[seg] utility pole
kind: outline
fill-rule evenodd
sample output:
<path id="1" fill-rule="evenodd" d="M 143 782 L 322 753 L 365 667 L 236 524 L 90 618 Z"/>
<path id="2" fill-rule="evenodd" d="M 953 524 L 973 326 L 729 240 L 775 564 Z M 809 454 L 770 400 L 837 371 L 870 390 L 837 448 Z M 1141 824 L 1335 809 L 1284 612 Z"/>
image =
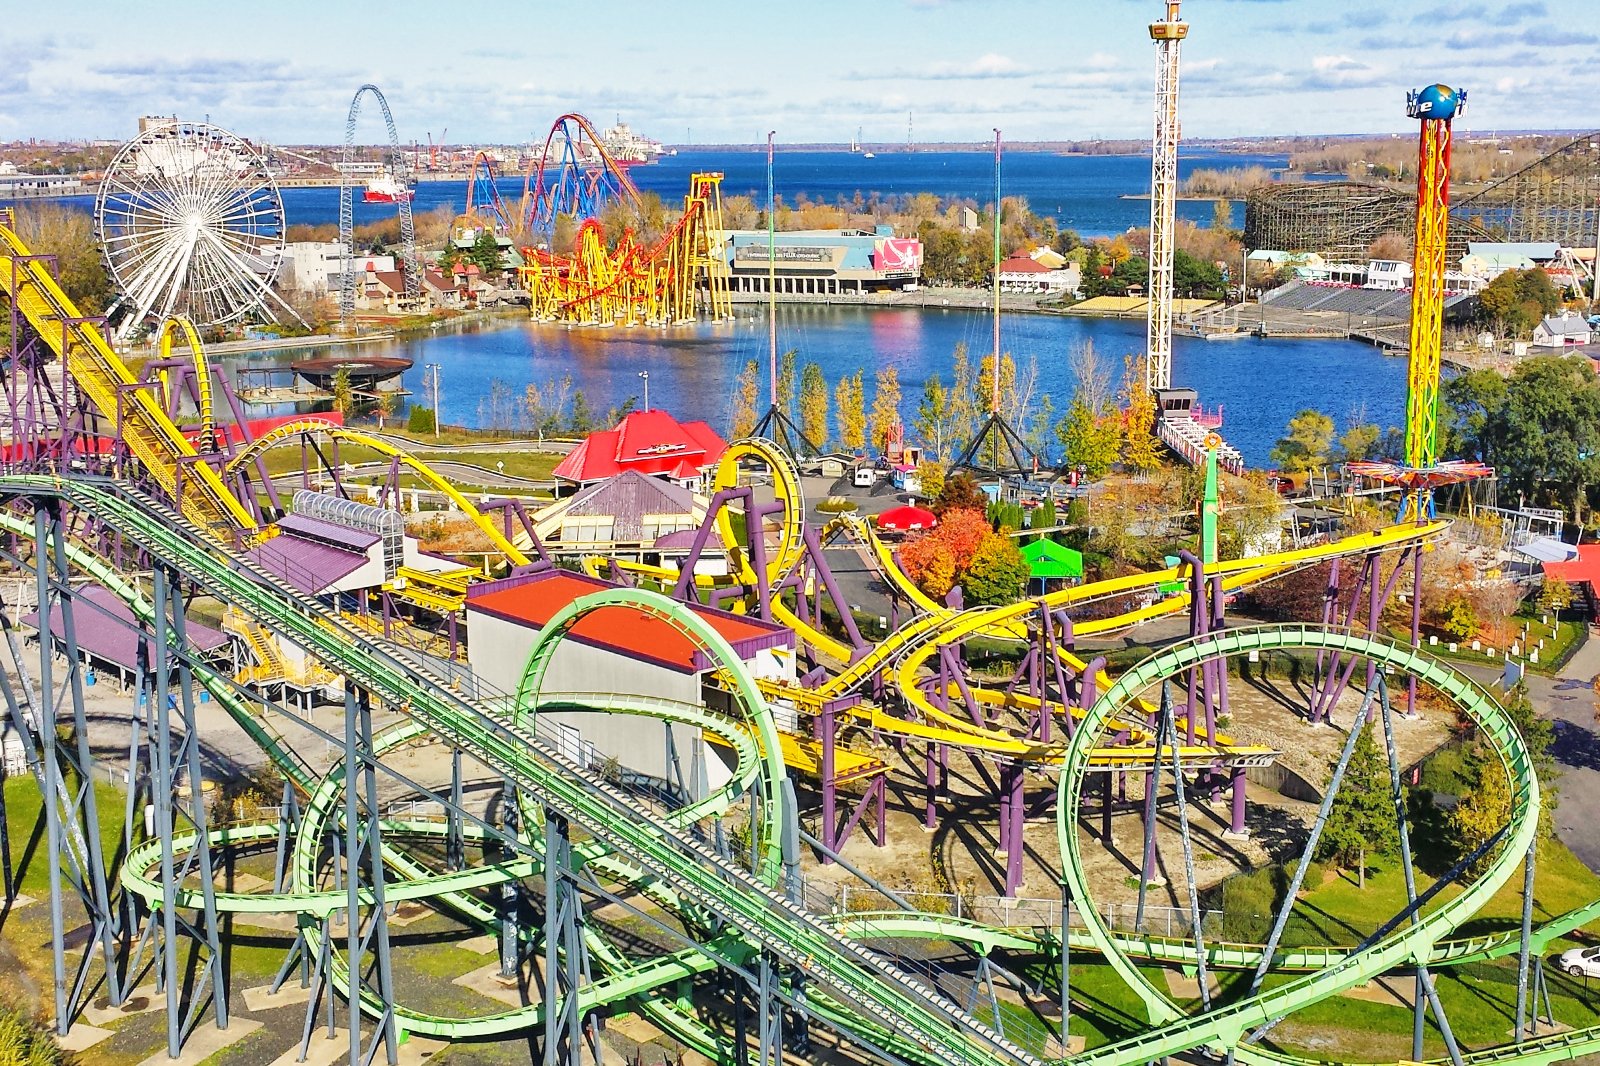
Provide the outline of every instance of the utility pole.
<path id="1" fill-rule="evenodd" d="M 434 438 L 437 443 L 439 437 L 441 420 L 440 399 L 440 364 L 434 363 L 426 364 L 426 369 L 431 378 L 434 424 Z"/>
<path id="2" fill-rule="evenodd" d="M 642 371 L 637 375 L 643 380 L 643 411 L 650 411 L 649 386 L 649 371 Z"/>

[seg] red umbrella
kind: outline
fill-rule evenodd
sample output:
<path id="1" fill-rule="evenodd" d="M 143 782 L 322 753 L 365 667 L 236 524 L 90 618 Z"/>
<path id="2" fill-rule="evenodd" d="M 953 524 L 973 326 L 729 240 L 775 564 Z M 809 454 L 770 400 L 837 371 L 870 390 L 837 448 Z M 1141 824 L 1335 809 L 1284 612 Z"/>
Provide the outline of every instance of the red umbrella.
<path id="1" fill-rule="evenodd" d="M 937 525 L 937 518 L 932 512 L 921 508 L 907 505 L 893 508 L 882 513 L 877 517 L 877 527 L 882 530 L 902 532 L 930 529 Z"/>

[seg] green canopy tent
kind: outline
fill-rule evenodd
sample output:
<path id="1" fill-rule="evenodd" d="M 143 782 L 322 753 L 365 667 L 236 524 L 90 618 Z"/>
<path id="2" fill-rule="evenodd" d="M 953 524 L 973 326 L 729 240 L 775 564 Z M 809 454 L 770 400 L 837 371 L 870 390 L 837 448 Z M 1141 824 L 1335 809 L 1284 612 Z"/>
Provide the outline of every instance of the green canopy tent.
<path id="1" fill-rule="evenodd" d="M 1021 547 L 1021 552 L 1029 567 L 1030 578 L 1045 581 L 1053 579 L 1064 580 L 1081 580 L 1084 575 L 1082 554 L 1046 538 L 1042 538 Z"/>

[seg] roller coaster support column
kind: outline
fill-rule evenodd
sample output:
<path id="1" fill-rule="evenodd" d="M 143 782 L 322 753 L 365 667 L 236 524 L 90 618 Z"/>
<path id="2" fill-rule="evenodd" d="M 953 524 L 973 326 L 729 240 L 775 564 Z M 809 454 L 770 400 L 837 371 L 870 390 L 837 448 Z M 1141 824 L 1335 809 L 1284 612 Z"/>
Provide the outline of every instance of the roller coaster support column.
<path id="1" fill-rule="evenodd" d="M 39 737 L 43 751 L 42 805 L 46 816 L 56 1032 L 66 1036 L 81 1007 L 95 951 L 87 947 L 70 984 L 66 972 L 67 919 L 63 908 L 63 874 L 85 908 L 89 931 L 86 944 L 99 946 L 109 1000 L 116 1006 L 127 996 L 118 964 L 120 936 L 109 888 L 94 786 L 94 767 L 83 697 L 82 665 L 76 640 L 73 599 L 65 547 L 66 531 L 58 503 L 36 508 L 34 541 L 39 642 Z M 66 674 L 60 699 L 54 682 L 53 614 L 59 610 Z M 71 718 L 63 723 L 59 712 L 63 702 L 70 702 Z M 71 741 L 62 740 L 62 725 L 70 731 Z"/>
<path id="2" fill-rule="evenodd" d="M 577 998 L 582 976 L 587 970 L 586 954 L 579 928 L 580 899 L 574 882 L 569 824 L 566 818 L 546 808 L 544 851 L 544 950 L 543 1001 L 546 1009 L 543 1039 L 543 1061 L 546 1066 L 574 1066 L 579 1060 L 581 1043 L 586 1037 L 594 1066 L 600 1065 L 600 1054 L 595 1034 L 584 1025 Z"/>
<path id="3" fill-rule="evenodd" d="M 152 799 L 156 834 L 161 844 L 160 866 L 163 896 L 159 915 L 151 915 L 152 926 L 159 920 L 158 985 L 166 992 L 168 1057 L 177 1058 L 184 1040 L 205 1005 L 204 987 L 209 977 L 217 1028 L 227 1029 L 228 1017 L 214 879 L 207 834 L 203 773 L 199 750 L 199 726 L 195 718 L 193 681 L 188 664 L 183 599 L 177 572 L 159 564 L 153 571 L 154 634 L 150 665 L 153 671 L 153 686 L 141 683 L 141 689 L 150 694 L 148 719 L 154 723 Z M 205 946 L 206 959 L 192 983 L 194 998 L 185 1015 L 183 997 L 190 981 L 180 979 L 179 966 L 185 938 Z M 178 889 L 193 876 L 203 892 L 199 927 L 179 912 Z M 197 842 L 180 865 L 176 860 L 173 838 L 193 831 Z M 177 760 L 171 721 L 173 709 L 181 713 L 183 734 Z M 179 692 L 175 700 L 170 688 L 175 665 Z M 177 825 L 179 817 L 189 824 Z"/>
<path id="4" fill-rule="evenodd" d="M 883 847 L 885 843 L 886 813 L 886 776 L 881 773 L 874 776 L 866 791 L 856 802 L 843 824 L 839 823 L 837 810 L 838 788 L 836 765 L 836 750 L 839 712 L 860 703 L 860 695 L 851 695 L 825 702 L 815 720 L 816 735 L 821 747 L 819 767 L 822 809 L 822 863 L 827 866 L 833 862 L 832 855 L 841 851 L 869 808 L 876 807 L 875 817 L 867 831 L 876 846 Z"/>
<path id="5" fill-rule="evenodd" d="M 347 684 L 345 693 L 344 810 L 348 987 L 346 991 L 351 1066 L 368 1066 L 376 1056 L 381 1041 L 388 1066 L 396 1065 L 398 1050 L 395 1027 L 394 994 L 384 884 L 385 880 L 375 763 L 372 740 L 370 695 Z M 372 990 L 382 1008 L 369 1047 L 363 1047 L 361 996 L 369 951 L 375 986 Z M 370 896 L 370 905 L 364 907 L 362 895 Z"/>

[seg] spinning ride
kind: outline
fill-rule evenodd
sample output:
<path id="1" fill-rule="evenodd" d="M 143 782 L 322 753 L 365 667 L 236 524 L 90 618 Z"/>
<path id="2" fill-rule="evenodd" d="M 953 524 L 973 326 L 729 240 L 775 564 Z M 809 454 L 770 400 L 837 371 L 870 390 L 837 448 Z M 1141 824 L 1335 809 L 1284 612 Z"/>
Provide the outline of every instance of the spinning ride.
<path id="1" fill-rule="evenodd" d="M 94 230 L 107 270 L 120 295 L 108 313 L 119 337 L 181 314 L 202 328 L 236 321 L 257 312 L 268 317 L 294 313 L 271 288 L 283 260 L 284 210 L 280 193 L 260 154 L 243 138 L 212 124 L 175 121 L 148 126 L 120 149 L 108 167 L 94 206 Z"/>

